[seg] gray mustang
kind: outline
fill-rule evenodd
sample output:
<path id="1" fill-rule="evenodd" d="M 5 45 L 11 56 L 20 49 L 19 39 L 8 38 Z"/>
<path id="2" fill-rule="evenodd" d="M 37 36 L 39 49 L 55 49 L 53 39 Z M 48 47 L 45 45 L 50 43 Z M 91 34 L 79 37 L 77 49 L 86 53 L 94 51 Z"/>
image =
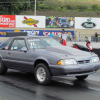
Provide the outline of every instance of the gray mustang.
<path id="1" fill-rule="evenodd" d="M 52 76 L 64 75 L 69 76 L 75 76 L 77 79 L 82 80 L 87 78 L 89 74 L 91 74 L 95 72 L 100 68 L 100 64 L 99 59 L 97 55 L 93 53 L 86 52 L 72 48 L 73 47 L 63 46 L 57 41 L 50 37 L 39 36 L 31 37 L 25 36 L 21 36 L 19 37 L 12 37 L 1 43 L 0 48 L 0 74 L 4 74 L 6 73 L 8 68 L 11 69 L 21 70 L 22 71 L 34 73 L 36 80 L 39 84 L 44 85 L 49 84 L 51 80 Z"/>

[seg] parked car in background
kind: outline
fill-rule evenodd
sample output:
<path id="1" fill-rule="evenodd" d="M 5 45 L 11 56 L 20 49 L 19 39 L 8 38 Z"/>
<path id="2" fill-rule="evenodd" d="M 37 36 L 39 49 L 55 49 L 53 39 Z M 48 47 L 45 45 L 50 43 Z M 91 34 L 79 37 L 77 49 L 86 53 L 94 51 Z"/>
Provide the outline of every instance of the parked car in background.
<path id="1" fill-rule="evenodd" d="M 82 80 L 86 79 L 88 76 L 88 75 L 93 73 L 100 69 L 100 64 L 98 56 L 96 54 L 82 51 L 71 47 L 61 45 L 59 42 L 50 37 L 40 36 L 28 37 L 30 36 L 20 36 L 16 37 L 12 37 L 7 39 L 7 40 L 0 44 L 0 74 L 5 74 L 7 71 L 7 69 L 12 69 L 19 70 L 21 71 L 34 73 L 36 80 L 39 84 L 44 85 L 49 84 L 53 76 L 66 75 L 66 77 L 69 76 L 75 76 L 77 79 Z"/>

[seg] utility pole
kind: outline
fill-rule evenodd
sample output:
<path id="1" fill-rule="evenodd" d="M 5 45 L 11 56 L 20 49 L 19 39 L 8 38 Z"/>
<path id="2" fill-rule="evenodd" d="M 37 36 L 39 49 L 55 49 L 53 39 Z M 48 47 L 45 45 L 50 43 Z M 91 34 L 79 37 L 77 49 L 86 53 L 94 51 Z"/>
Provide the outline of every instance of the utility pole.
<path id="1" fill-rule="evenodd" d="M 35 7 L 34 14 L 36 17 L 36 0 L 35 1 Z"/>

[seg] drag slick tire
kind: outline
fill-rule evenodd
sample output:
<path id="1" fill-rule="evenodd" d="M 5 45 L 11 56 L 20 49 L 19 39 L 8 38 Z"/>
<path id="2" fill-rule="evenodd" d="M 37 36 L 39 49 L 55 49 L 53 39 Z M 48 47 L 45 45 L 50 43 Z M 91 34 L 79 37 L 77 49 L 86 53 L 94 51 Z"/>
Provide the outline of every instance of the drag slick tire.
<path id="1" fill-rule="evenodd" d="M 1 59 L 0 61 L 0 75 L 4 75 L 7 71 L 7 69 L 5 65 L 3 63 Z"/>
<path id="2" fill-rule="evenodd" d="M 52 76 L 48 67 L 47 64 L 43 63 L 40 63 L 36 65 L 35 72 L 35 77 L 37 82 L 42 85 L 46 85 L 50 83 L 51 79 L 51 75 Z"/>
<path id="3" fill-rule="evenodd" d="M 79 80 L 83 80 L 87 78 L 88 76 L 89 75 L 84 75 L 82 76 L 74 76 Z"/>

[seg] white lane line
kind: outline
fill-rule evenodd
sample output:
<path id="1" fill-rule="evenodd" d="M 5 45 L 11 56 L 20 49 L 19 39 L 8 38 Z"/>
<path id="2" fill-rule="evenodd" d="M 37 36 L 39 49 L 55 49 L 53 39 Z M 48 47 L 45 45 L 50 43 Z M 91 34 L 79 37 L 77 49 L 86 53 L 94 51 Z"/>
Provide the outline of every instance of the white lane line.
<path id="1" fill-rule="evenodd" d="M 100 89 L 91 87 L 88 87 L 88 89 L 94 90 L 100 92 Z"/>

